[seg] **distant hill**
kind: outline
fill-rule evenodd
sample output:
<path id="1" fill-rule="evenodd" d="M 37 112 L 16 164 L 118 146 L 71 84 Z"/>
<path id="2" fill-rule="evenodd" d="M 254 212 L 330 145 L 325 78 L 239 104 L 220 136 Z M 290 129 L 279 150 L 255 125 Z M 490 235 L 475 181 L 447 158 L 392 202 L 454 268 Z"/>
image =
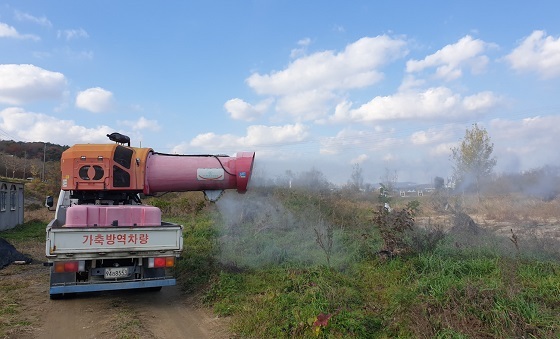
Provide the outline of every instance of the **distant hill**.
<path id="1" fill-rule="evenodd" d="M 0 140 L 0 177 L 4 177 L 10 179 L 18 179 L 28 181 L 38 180 L 42 182 L 41 195 L 44 196 L 46 191 L 50 194 L 55 191 L 54 187 L 58 187 L 60 178 L 60 160 L 63 152 L 70 147 L 50 143 L 36 142 L 27 142 L 8 140 Z"/>
<path id="2" fill-rule="evenodd" d="M 35 142 L 27 142 L 8 140 L 0 140 L 0 154 L 8 156 L 13 156 L 24 159 L 36 159 L 43 161 L 44 155 L 46 161 L 60 161 L 61 157 L 63 151 L 69 148 L 69 146 L 63 146 L 51 143 Z"/>

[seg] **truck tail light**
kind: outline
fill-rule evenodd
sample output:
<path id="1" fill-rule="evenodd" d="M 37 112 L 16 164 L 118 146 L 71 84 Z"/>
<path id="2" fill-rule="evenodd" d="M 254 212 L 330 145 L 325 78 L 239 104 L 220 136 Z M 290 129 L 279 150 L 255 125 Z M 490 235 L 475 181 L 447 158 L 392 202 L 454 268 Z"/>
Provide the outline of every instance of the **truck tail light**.
<path id="1" fill-rule="evenodd" d="M 83 260 L 79 261 L 65 261 L 55 262 L 54 265 L 54 271 L 57 273 L 78 272 L 82 272 L 85 271 L 85 262 L 86 261 Z"/>
<path id="2" fill-rule="evenodd" d="M 173 267 L 175 262 L 175 257 L 158 257 L 154 258 L 148 258 L 148 267 L 151 268 L 156 268 Z"/>

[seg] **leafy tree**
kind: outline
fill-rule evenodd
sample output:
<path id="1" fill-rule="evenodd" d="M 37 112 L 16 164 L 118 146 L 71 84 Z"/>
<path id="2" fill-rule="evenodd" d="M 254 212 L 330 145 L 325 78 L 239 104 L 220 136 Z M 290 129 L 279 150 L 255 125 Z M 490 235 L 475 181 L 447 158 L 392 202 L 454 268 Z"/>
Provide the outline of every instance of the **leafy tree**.
<path id="1" fill-rule="evenodd" d="M 487 177 L 491 174 L 493 169 L 496 164 L 496 160 L 492 155 L 494 145 L 491 141 L 487 131 L 476 124 L 473 124 L 472 128 L 466 130 L 465 136 L 458 148 L 452 148 L 452 157 L 454 161 L 454 177 L 459 187 L 466 188 L 474 184 L 478 195 L 480 192 L 480 188 L 481 180 Z"/>

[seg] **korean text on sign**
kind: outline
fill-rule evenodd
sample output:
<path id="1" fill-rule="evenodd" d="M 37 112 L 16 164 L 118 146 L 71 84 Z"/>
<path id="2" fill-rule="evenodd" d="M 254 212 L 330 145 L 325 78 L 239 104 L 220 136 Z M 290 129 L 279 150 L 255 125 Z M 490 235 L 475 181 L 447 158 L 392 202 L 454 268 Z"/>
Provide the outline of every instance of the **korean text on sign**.
<path id="1" fill-rule="evenodd" d="M 139 234 L 135 233 L 131 234 L 119 234 L 111 233 L 109 234 L 83 235 L 84 239 L 82 243 L 92 246 L 95 245 L 110 245 L 108 246 L 116 245 L 139 244 L 148 244 L 149 239 L 149 235 L 145 233 L 141 233 Z"/>

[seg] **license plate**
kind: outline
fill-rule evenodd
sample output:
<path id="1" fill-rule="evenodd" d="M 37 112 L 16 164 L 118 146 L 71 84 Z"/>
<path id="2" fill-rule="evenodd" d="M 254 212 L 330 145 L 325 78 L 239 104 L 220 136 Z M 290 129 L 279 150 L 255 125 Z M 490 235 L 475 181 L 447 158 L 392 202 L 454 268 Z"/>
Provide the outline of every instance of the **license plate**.
<path id="1" fill-rule="evenodd" d="M 128 272 L 128 268 L 126 267 L 122 267 L 118 268 L 105 268 L 104 277 L 106 279 L 111 279 L 125 277 L 129 275 Z"/>

